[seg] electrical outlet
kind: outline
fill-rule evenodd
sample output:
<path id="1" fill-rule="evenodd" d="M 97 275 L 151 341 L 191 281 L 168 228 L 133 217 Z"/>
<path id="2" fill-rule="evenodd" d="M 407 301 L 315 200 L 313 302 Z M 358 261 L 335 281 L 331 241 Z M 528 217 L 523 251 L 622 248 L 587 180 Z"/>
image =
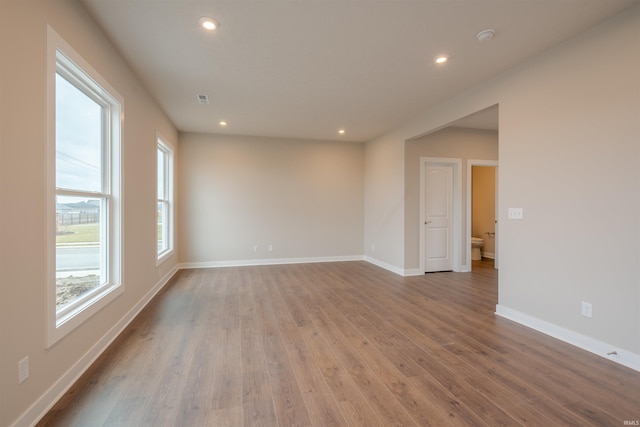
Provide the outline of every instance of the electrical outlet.
<path id="1" fill-rule="evenodd" d="M 255 245 L 253 249 L 253 250 L 256 254 L 259 250 L 259 245 Z"/>
<path id="2" fill-rule="evenodd" d="M 26 356 L 18 362 L 18 378 L 19 384 L 21 384 L 28 379 L 29 375 L 29 358 L 30 357 Z"/>
<path id="3" fill-rule="evenodd" d="M 269 252 L 273 252 L 274 250 L 274 246 L 270 244 L 269 246 L 268 244 L 268 250 Z"/>
<path id="4" fill-rule="evenodd" d="M 582 301 L 582 307 L 581 311 L 583 316 L 591 318 L 592 316 L 592 304 L 590 303 Z"/>

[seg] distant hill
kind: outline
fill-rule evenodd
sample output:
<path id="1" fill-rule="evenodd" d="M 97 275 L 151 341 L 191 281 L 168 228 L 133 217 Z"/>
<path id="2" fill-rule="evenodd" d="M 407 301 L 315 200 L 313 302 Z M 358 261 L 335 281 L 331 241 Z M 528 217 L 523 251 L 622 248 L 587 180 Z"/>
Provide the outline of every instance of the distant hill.
<path id="1" fill-rule="evenodd" d="M 72 203 L 56 203 L 56 210 L 59 212 L 99 212 L 100 206 L 100 200 L 90 200 L 88 201 L 84 201 Z"/>

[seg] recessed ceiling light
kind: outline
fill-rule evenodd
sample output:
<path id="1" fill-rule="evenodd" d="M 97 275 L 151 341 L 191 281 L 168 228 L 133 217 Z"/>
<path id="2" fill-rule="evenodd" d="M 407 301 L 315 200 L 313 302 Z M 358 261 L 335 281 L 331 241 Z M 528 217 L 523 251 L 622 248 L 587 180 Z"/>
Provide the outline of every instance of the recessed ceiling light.
<path id="1" fill-rule="evenodd" d="M 476 34 L 476 38 L 481 42 L 486 42 L 492 39 L 495 34 L 495 30 L 491 29 L 485 29 Z"/>
<path id="2" fill-rule="evenodd" d="M 223 120 L 224 121 L 220 121 L 219 124 L 219 125 L 223 127 L 227 126 L 228 123 L 227 122 Z"/>
<path id="3" fill-rule="evenodd" d="M 203 28 L 207 30 L 212 31 L 216 29 L 220 26 L 219 22 L 214 19 L 206 16 L 199 19 L 199 23 Z"/>
<path id="4" fill-rule="evenodd" d="M 435 62 L 438 64 L 442 64 L 448 61 L 448 56 L 444 55 L 441 55 L 435 58 Z"/>
<path id="5" fill-rule="evenodd" d="M 339 130 L 338 131 L 339 134 L 344 134 L 345 132 L 345 130 L 343 129 L 341 129 Z"/>

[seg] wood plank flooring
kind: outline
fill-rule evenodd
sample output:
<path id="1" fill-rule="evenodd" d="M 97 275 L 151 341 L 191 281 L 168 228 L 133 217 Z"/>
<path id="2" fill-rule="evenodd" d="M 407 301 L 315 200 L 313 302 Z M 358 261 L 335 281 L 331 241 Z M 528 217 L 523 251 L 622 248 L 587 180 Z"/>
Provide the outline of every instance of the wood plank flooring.
<path id="1" fill-rule="evenodd" d="M 494 315 L 497 298 L 497 275 L 491 264 L 475 261 L 472 273 L 438 273 L 417 277 L 401 277 L 365 262 L 332 263 L 184 270 L 146 308 L 38 425 L 45 426 L 517 426 L 620 426 L 640 420 L 640 374 Z"/>

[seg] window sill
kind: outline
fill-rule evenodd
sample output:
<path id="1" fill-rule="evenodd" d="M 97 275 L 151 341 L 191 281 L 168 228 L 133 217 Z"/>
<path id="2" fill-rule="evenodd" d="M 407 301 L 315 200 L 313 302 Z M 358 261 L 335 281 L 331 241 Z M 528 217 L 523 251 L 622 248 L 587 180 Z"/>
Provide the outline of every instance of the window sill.
<path id="1" fill-rule="evenodd" d="M 175 251 L 173 250 L 168 250 L 159 255 L 156 261 L 156 267 L 160 266 L 162 264 L 173 255 Z"/>

